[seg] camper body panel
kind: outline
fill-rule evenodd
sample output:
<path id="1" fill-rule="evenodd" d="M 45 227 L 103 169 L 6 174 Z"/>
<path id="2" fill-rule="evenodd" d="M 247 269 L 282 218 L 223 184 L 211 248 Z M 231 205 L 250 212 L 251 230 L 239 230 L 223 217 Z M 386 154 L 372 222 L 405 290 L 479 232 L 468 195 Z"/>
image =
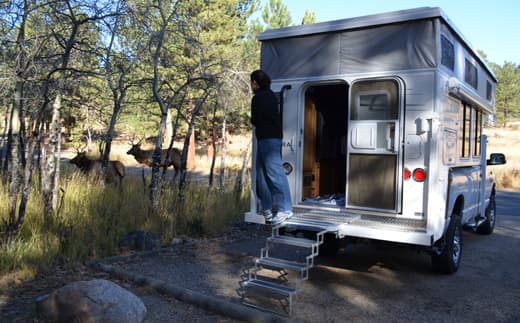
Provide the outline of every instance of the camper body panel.
<path id="1" fill-rule="evenodd" d="M 303 218 L 321 220 L 338 224 L 337 237 L 356 237 L 417 245 L 437 250 L 446 233 L 453 216 L 461 216 L 462 226 L 475 227 L 482 223 L 484 213 L 494 191 L 494 177 L 486 172 L 486 140 L 482 133 L 482 125 L 486 116 L 493 116 L 496 78 L 478 54 L 471 49 L 462 36 L 438 8 L 424 9 L 393 15 L 382 24 L 380 17 L 268 31 L 262 34 L 262 68 L 273 76 L 272 89 L 280 94 L 283 122 L 283 140 L 282 155 L 290 185 L 295 214 Z M 252 184 L 251 209 L 246 215 L 246 221 L 264 223 L 263 217 L 258 214 L 259 202 Z M 255 182 L 254 157 L 252 181 Z M 382 53 L 375 51 L 382 46 Z"/>
<path id="2" fill-rule="evenodd" d="M 399 152 L 397 170 L 395 176 L 398 181 L 395 210 L 383 211 L 376 208 L 362 208 L 346 205 L 328 212 L 332 214 L 339 214 L 347 219 L 349 224 L 341 227 L 338 235 L 372 238 L 381 238 L 391 241 L 424 245 L 432 245 L 432 237 L 442 235 L 445 204 L 434 203 L 432 190 L 442 199 L 446 193 L 446 185 L 426 182 L 402 181 L 402 169 L 405 164 L 410 168 L 424 168 L 438 148 L 432 146 L 432 139 L 437 136 L 435 127 L 426 131 L 424 124 L 416 124 L 417 120 L 425 122 L 434 114 L 436 69 L 422 69 L 418 71 L 389 71 L 385 73 L 361 73 L 301 79 L 292 79 L 274 80 L 272 86 L 273 91 L 278 92 L 285 86 L 290 85 L 291 90 L 285 92 L 282 98 L 284 107 L 283 118 L 284 135 L 282 150 L 283 161 L 293 166 L 294 170 L 288 176 L 295 210 L 324 209 L 324 206 L 308 206 L 303 201 L 304 194 L 302 182 L 306 181 L 304 170 L 305 124 L 305 94 L 310 88 L 318 86 L 344 85 L 346 91 L 357 82 L 388 80 L 399 80 L 401 92 L 399 97 L 411 99 L 402 102 L 398 127 L 399 137 L 395 139 Z M 426 227 L 428 214 L 439 216 L 442 220 L 430 221 L 429 227 Z M 348 134 L 350 134 L 349 121 L 345 120 Z M 343 185 L 348 195 L 348 180 Z M 366 177 L 367 185 L 374 179 Z M 371 215 L 371 222 L 366 220 L 367 215 Z M 434 212 L 430 211 L 431 205 L 435 205 Z M 448 181 L 446 172 L 443 181 Z M 400 222 L 407 224 L 399 228 Z M 255 212 L 251 212 L 249 217 L 253 217 Z M 253 201 L 255 195 L 253 190 Z"/>

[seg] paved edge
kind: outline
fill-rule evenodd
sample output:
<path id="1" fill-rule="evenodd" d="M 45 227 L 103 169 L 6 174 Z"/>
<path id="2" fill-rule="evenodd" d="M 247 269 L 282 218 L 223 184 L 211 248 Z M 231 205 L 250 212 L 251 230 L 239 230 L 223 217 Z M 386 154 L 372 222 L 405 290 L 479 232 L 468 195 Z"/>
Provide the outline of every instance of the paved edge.
<path id="1" fill-rule="evenodd" d="M 181 301 L 189 303 L 208 311 L 214 312 L 221 315 L 249 322 L 291 322 L 282 317 L 267 313 L 248 307 L 237 304 L 218 298 L 202 294 L 194 291 L 169 284 L 157 279 L 146 277 L 116 268 L 110 265 L 104 264 L 99 261 L 89 261 L 85 264 L 97 270 L 103 271 L 120 278 L 132 281 L 138 284 L 150 287 L 161 293 L 169 295 Z"/>

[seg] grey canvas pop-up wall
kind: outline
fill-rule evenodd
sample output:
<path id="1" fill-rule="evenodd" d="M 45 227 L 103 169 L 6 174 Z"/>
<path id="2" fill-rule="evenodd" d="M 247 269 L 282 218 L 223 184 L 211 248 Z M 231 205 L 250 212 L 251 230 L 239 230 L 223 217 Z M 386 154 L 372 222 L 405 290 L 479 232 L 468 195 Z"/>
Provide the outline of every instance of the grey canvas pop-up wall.
<path id="1" fill-rule="evenodd" d="M 414 69 L 437 66 L 434 20 L 425 20 L 389 25 L 380 27 L 289 38 L 266 40 L 262 42 L 262 68 L 274 78 L 289 78 L 377 71 Z"/>
<path id="2" fill-rule="evenodd" d="M 271 75 L 273 80 L 316 77 L 362 73 L 381 73 L 393 71 L 418 70 L 446 66 L 442 60 L 446 58 L 442 42 L 446 40 L 452 44 L 454 53 L 451 58 L 471 57 L 471 64 L 475 64 L 475 78 L 486 80 L 493 88 L 497 81 L 495 75 L 478 53 L 468 46 L 469 43 L 440 8 L 424 7 L 387 13 L 284 28 L 263 31 L 258 38 L 262 43 L 261 68 Z M 486 86 L 486 81 L 474 87 L 481 97 L 489 97 L 490 90 Z M 449 73 L 468 83 L 466 71 L 453 69 Z M 469 64 L 457 64 L 463 66 Z"/>

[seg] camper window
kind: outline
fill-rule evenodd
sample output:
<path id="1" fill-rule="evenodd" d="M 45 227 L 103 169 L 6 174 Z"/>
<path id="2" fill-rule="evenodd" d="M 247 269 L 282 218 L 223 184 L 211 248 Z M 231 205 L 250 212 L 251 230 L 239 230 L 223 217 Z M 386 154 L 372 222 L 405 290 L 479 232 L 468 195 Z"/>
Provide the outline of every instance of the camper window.
<path id="1" fill-rule="evenodd" d="M 356 103 L 355 107 L 353 111 L 352 120 L 386 120 L 391 119 L 392 113 L 390 103 L 390 94 L 385 91 L 364 91 L 362 92 L 358 92 L 356 98 Z"/>
<path id="2" fill-rule="evenodd" d="M 481 156 L 481 148 L 480 139 L 482 132 L 482 112 L 473 107 L 467 103 L 462 103 L 461 106 L 460 117 L 462 121 L 460 124 L 459 134 L 459 156 L 463 158 L 476 157 Z"/>
<path id="3" fill-rule="evenodd" d="M 471 124 L 471 109 L 470 104 L 464 103 L 461 110 L 461 118 L 462 122 L 460 124 L 460 132 L 461 136 L 459 138 L 460 142 L 459 147 L 459 153 L 460 157 L 464 158 L 468 158 L 470 155 L 470 136 L 471 132 L 470 128 Z"/>
<path id="4" fill-rule="evenodd" d="M 488 81 L 486 81 L 486 99 L 489 101 L 493 100 L 492 99 L 492 86 L 490 82 Z"/>
<path id="5" fill-rule="evenodd" d="M 370 81 L 356 82 L 352 87 L 351 113 L 350 118 L 352 120 L 393 120 L 397 119 L 398 109 L 397 85 L 395 81 L 391 80 L 378 80 L 376 81 Z"/>
<path id="6" fill-rule="evenodd" d="M 480 138 L 482 131 L 482 112 L 477 110 L 474 110 L 475 114 L 474 123 L 474 131 L 475 135 L 474 136 L 475 140 L 474 145 L 474 150 L 473 155 L 476 156 L 480 156 L 481 152 L 480 142 Z"/>
<path id="7" fill-rule="evenodd" d="M 477 68 L 470 62 L 466 59 L 465 60 L 465 81 L 474 88 L 477 89 L 478 87 Z"/>
<path id="8" fill-rule="evenodd" d="M 441 63 L 453 71 L 454 69 L 454 60 L 455 62 L 454 53 L 454 47 L 452 43 L 443 35 L 441 35 L 441 46 L 442 50 Z"/>

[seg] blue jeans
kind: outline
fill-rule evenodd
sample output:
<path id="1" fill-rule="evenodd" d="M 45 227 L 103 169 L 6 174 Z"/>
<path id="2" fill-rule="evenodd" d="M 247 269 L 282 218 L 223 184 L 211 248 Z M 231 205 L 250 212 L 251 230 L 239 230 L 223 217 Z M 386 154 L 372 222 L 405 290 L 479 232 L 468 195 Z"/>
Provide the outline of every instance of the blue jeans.
<path id="1" fill-rule="evenodd" d="M 281 149 L 282 139 L 266 139 L 258 140 L 256 166 L 257 190 L 257 194 L 261 201 L 262 211 L 273 210 L 273 205 L 276 212 L 283 211 L 292 211 L 292 204 L 290 190 L 288 180 L 283 167 L 281 157 Z"/>

